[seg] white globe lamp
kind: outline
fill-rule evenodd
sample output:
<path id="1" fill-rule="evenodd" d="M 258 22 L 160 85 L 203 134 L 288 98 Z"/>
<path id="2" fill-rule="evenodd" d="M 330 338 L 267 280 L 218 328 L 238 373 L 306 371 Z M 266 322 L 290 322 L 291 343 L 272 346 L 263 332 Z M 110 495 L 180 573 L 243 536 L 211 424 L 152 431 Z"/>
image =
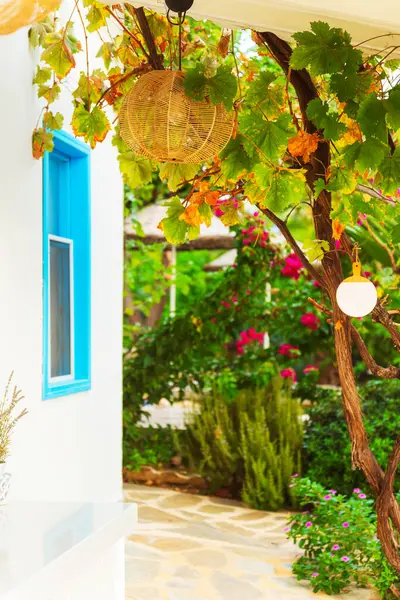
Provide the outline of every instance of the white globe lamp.
<path id="1" fill-rule="evenodd" d="M 342 282 L 337 289 L 337 301 L 342 312 L 351 317 L 363 317 L 372 312 L 376 305 L 378 297 L 376 289 L 373 283 L 361 275 L 361 264 L 358 260 L 358 250 L 356 247 L 356 260 L 353 264 L 353 275 Z"/>

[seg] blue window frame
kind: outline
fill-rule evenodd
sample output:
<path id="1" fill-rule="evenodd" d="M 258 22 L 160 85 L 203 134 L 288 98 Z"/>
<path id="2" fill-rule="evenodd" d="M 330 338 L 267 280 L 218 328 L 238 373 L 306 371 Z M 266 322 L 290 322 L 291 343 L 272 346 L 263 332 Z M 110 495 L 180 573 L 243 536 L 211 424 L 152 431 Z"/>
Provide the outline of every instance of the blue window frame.
<path id="1" fill-rule="evenodd" d="M 84 144 L 65 132 L 54 132 L 54 151 L 45 154 L 43 162 L 43 366 L 43 399 L 54 398 L 90 389 L 90 353 L 91 282 L 90 263 L 91 259 L 90 196 L 90 149 Z"/>

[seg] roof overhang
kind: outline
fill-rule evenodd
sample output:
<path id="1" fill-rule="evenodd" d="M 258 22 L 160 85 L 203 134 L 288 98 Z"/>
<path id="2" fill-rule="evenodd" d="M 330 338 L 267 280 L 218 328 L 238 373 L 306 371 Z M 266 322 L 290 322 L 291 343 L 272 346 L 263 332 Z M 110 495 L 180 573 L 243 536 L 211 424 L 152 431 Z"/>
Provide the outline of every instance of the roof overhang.
<path id="1" fill-rule="evenodd" d="M 229 28 L 245 28 L 261 31 L 271 31 L 287 39 L 295 32 L 308 29 L 311 21 L 324 20 L 337 27 L 347 30 L 352 36 L 354 42 L 363 46 L 366 52 L 371 53 L 383 51 L 386 47 L 400 44 L 400 0 L 351 0 L 281 0 L 195 0 L 189 14 L 197 19 L 208 19 Z M 162 14 L 166 13 L 165 0 L 131 0 L 131 4 L 148 8 Z M 400 51 L 396 50 L 391 56 L 400 57 Z M 391 37 L 378 37 L 389 33 L 394 35 Z M 111 5 L 114 0 L 101 0 Z"/>

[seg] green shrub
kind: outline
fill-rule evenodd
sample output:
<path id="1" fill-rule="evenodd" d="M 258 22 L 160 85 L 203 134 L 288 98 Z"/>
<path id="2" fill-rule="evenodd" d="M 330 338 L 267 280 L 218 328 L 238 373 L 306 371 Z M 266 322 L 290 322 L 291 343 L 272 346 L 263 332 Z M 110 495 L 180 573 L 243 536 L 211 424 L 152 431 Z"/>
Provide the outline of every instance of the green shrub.
<path id="1" fill-rule="evenodd" d="M 139 426 L 132 419 L 131 413 L 125 410 L 124 415 L 123 463 L 125 468 L 132 470 L 137 470 L 144 466 L 150 465 L 159 467 L 165 465 L 169 465 L 172 459 L 176 454 L 175 434 L 171 427 L 152 427 L 154 426 L 144 427 Z"/>
<path id="2" fill-rule="evenodd" d="M 328 594 L 337 594 L 353 583 L 364 586 L 372 583 L 380 593 L 382 598 L 392 598 L 390 587 L 399 583 L 400 579 L 385 558 L 376 535 L 376 516 L 373 506 L 373 500 L 369 499 L 360 489 L 356 488 L 349 499 L 333 490 L 329 490 L 309 479 L 293 479 L 293 490 L 301 505 L 306 505 L 310 510 L 291 517 L 287 535 L 304 550 L 304 554 L 295 562 L 292 568 L 298 580 L 308 580 L 314 592 L 322 591 Z"/>
<path id="3" fill-rule="evenodd" d="M 303 471 L 311 480 L 323 482 L 326 486 L 335 488 L 351 495 L 353 487 L 365 486 L 365 478 L 361 471 L 351 469 L 351 448 L 342 406 L 340 390 L 332 390 L 308 385 L 305 377 L 296 390 L 301 398 L 311 400 L 311 406 L 306 410 L 310 418 L 305 425 L 303 448 Z M 366 428 L 372 450 L 375 454 L 380 465 L 384 467 L 400 429 L 400 415 L 398 408 L 400 397 L 400 381 L 371 381 L 363 385 L 359 390 L 363 400 L 362 404 Z"/>
<path id="4" fill-rule="evenodd" d="M 289 489 L 290 475 L 296 470 L 300 470 L 300 462 L 302 431 L 299 402 L 291 397 L 288 387 L 282 387 L 282 382 L 279 378 L 274 380 L 268 388 L 243 390 L 229 400 L 217 393 L 211 393 L 203 397 L 200 412 L 193 418 L 181 440 L 181 451 L 191 467 L 197 470 L 209 480 L 212 492 L 225 487 L 235 496 L 243 498 L 250 506 L 260 509 L 274 509 L 292 504 L 292 496 Z"/>

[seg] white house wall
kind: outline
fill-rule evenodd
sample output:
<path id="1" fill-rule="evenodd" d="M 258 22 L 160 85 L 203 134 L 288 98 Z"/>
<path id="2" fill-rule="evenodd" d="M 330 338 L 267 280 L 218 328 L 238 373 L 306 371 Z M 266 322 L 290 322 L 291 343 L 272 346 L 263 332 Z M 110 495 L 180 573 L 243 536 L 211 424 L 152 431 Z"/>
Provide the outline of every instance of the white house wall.
<path id="1" fill-rule="evenodd" d="M 86 501 L 113 501 L 121 498 L 121 411 L 122 259 L 123 221 L 122 186 L 114 149 L 109 138 L 91 154 L 92 177 L 92 387 L 90 391 L 50 400 L 42 401 L 42 163 L 33 159 L 31 153 L 31 135 L 39 117 L 40 107 L 32 82 L 37 56 L 28 47 L 27 30 L 21 30 L 11 36 L 0 36 L 0 274 L 0 393 L 11 371 L 15 371 L 14 381 L 23 389 L 29 414 L 17 425 L 9 466 L 13 474 L 11 500 Z M 66 116 L 66 131 L 70 122 L 71 102 L 67 91 L 55 107 Z M 96 47 L 91 47 L 91 55 L 96 54 Z"/>

